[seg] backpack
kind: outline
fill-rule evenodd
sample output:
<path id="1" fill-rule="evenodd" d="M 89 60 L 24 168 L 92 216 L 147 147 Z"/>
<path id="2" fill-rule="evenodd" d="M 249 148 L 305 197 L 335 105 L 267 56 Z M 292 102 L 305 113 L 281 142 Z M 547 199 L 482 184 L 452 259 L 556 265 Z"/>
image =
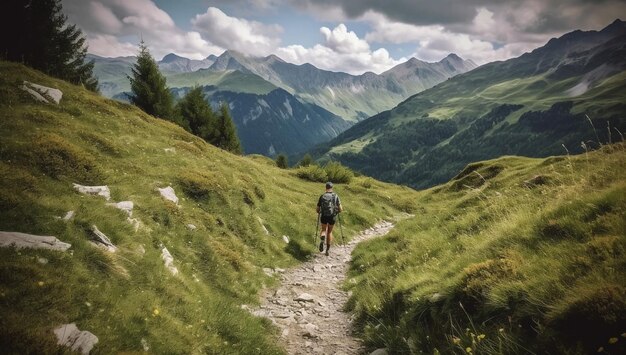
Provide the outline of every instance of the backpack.
<path id="1" fill-rule="evenodd" d="M 337 195 L 334 193 L 324 193 L 320 198 L 320 208 L 322 216 L 335 216 L 337 213 Z"/>

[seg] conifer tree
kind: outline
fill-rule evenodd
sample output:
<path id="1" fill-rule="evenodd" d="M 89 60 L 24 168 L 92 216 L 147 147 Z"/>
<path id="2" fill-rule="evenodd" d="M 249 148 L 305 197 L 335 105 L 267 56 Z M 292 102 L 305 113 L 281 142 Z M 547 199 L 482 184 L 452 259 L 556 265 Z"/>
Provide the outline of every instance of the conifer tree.
<path id="1" fill-rule="evenodd" d="M 228 105 L 223 102 L 220 107 L 220 114 L 218 115 L 216 127 L 216 136 L 213 142 L 210 142 L 218 147 L 236 154 L 241 154 L 241 145 L 237 133 L 235 124 L 234 124 L 229 112 Z"/>
<path id="2" fill-rule="evenodd" d="M 51 75 L 75 84 L 83 84 L 88 90 L 97 91 L 98 81 L 93 75 L 94 61 L 85 63 L 87 48 L 82 31 L 74 25 L 66 24 L 67 18 L 62 12 L 62 6 L 59 0 L 13 0 L 3 3 L 3 9 L 0 13 L 0 58 L 23 63 Z"/>
<path id="3" fill-rule="evenodd" d="M 305 154 L 303 158 L 298 162 L 298 166 L 301 167 L 305 167 L 311 165 L 313 162 L 312 156 L 308 153 L 306 154 Z"/>
<path id="4" fill-rule="evenodd" d="M 288 159 L 286 155 L 284 154 L 279 154 L 276 159 L 276 164 L 278 168 L 284 169 L 288 168 Z"/>
<path id="5" fill-rule="evenodd" d="M 180 121 L 174 116 L 173 103 L 173 98 L 169 90 L 166 85 L 166 79 L 160 72 L 157 64 L 150 53 L 143 40 L 140 45 L 137 61 L 131 69 L 131 76 L 128 76 L 131 88 L 131 93 L 129 96 L 130 102 L 137 106 L 150 115 L 180 123 Z"/>
<path id="6" fill-rule="evenodd" d="M 211 107 L 206 100 L 202 91 L 202 87 L 196 86 L 181 99 L 177 105 L 178 114 L 180 115 L 183 127 L 193 134 L 201 138 L 210 143 L 214 142 L 216 135 L 217 119 Z"/>

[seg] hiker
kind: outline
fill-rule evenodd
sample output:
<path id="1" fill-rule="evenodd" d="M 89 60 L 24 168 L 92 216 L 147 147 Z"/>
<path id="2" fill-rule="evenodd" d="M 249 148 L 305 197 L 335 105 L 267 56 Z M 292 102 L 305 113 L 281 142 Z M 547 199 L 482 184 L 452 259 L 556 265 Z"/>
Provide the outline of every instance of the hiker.
<path id="1" fill-rule="evenodd" d="M 325 253 L 328 257 L 330 247 L 332 240 L 332 233 L 334 225 L 336 221 L 337 214 L 343 211 L 343 209 L 338 195 L 333 192 L 333 186 L 332 182 L 327 182 L 325 186 L 326 190 L 324 194 L 321 195 L 318 201 L 316 210 L 320 216 L 321 230 L 319 251 L 323 253 L 324 243 L 324 238 L 326 243 L 326 249 Z"/>

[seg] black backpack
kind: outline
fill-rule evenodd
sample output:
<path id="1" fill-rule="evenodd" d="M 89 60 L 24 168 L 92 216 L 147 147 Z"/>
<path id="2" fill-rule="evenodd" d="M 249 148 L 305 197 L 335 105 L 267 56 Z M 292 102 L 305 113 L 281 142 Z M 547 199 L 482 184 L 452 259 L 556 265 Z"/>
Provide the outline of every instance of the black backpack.
<path id="1" fill-rule="evenodd" d="M 334 216 L 338 213 L 337 199 L 337 195 L 334 193 L 324 193 L 320 198 L 320 211 L 323 216 Z"/>

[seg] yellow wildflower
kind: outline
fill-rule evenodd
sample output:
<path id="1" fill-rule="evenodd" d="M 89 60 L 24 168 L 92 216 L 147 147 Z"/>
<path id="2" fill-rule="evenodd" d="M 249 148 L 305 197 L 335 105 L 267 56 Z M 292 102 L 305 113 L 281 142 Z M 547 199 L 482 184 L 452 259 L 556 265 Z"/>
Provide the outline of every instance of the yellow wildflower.
<path id="1" fill-rule="evenodd" d="M 466 353 L 471 354 L 472 352 L 472 348 L 470 347 L 468 347 L 465 349 Z"/>
<path id="2" fill-rule="evenodd" d="M 504 328 L 499 328 L 499 332 L 502 333 L 504 332 Z"/>
<path id="3" fill-rule="evenodd" d="M 619 339 L 616 337 L 611 337 L 608 342 L 610 343 L 608 344 L 613 344 L 617 343 Z"/>
<path id="4" fill-rule="evenodd" d="M 38 286 L 41 286 L 39 287 L 44 286 L 44 282 L 43 281 L 39 281 L 38 284 Z"/>
<path id="5" fill-rule="evenodd" d="M 477 336 L 478 340 L 481 340 L 485 338 L 486 336 L 485 334 L 481 334 Z"/>
<path id="6" fill-rule="evenodd" d="M 461 339 L 457 337 L 453 337 L 452 340 L 453 343 L 458 345 L 461 341 Z"/>
<path id="7" fill-rule="evenodd" d="M 160 312 L 159 311 L 156 307 L 153 311 L 153 315 L 156 316 L 158 316 Z"/>

